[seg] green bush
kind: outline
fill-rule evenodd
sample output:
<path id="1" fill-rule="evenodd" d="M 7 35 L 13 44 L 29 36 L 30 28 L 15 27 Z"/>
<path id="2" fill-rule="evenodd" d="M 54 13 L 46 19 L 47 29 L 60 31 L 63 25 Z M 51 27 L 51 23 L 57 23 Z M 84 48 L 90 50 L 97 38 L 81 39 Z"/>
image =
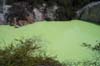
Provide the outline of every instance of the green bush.
<path id="1" fill-rule="evenodd" d="M 18 41 L 16 45 L 18 46 L 14 46 L 14 44 L 9 45 L 11 46 L 5 47 L 3 48 L 5 49 L 0 49 L 0 66 L 62 66 L 63 64 L 59 62 L 59 61 L 54 59 L 53 57 L 49 57 L 45 55 L 42 55 L 40 49 L 41 48 L 38 43 L 38 40 L 26 39 L 24 40 L 16 40 Z M 41 53 L 38 53 L 36 56 L 36 52 L 39 52 Z"/>
<path id="2" fill-rule="evenodd" d="M 89 61 L 85 61 L 84 65 L 86 66 L 86 64 L 88 64 L 87 66 L 100 66 L 100 42 L 96 41 L 96 44 L 95 45 L 93 44 L 93 45 L 92 44 L 83 43 L 83 45 L 82 45 L 83 47 L 87 47 L 88 49 L 92 50 L 93 52 L 97 54 L 94 56 L 95 59 Z M 93 45 L 94 45 L 94 46 Z"/>
<path id="3" fill-rule="evenodd" d="M 57 60 L 53 57 L 50 57 L 46 55 L 46 52 L 45 54 L 43 50 L 42 52 L 41 45 L 40 47 L 41 40 L 33 39 L 34 40 L 30 39 L 27 39 L 23 40 L 15 40 L 18 42 L 12 43 L 8 46 L 3 48 L 4 49 L 0 49 L 0 66 L 100 66 L 100 56 L 95 56 L 95 59 L 91 60 L 84 61 L 80 61 L 72 62 L 74 61 L 70 62 L 66 61 L 65 63 L 62 63 Z M 94 51 L 100 52 L 100 43 L 98 43 L 94 46 L 90 46 L 92 45 L 90 44 L 83 43 L 82 46 L 86 47 Z"/>

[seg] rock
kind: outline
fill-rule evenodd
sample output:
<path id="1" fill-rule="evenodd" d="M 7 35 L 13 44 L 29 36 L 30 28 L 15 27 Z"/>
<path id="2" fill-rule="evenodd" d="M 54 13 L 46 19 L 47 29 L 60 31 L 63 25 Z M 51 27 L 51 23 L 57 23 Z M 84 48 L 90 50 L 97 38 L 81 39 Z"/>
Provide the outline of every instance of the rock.
<path id="1" fill-rule="evenodd" d="M 16 2 L 18 3 L 14 3 L 11 8 L 9 8 L 8 12 L 9 10 L 8 14 L 7 21 L 10 25 L 16 26 L 15 25 L 21 26 L 25 24 L 23 23 L 28 24 L 33 23 L 34 22 L 33 13 L 29 10 L 30 8 L 28 4 L 29 3 L 23 2 Z M 16 20 L 15 21 L 15 19 L 16 19 Z"/>
<path id="2" fill-rule="evenodd" d="M 33 10 L 35 19 L 35 21 L 43 21 L 44 20 L 43 15 L 43 14 L 38 8 L 34 8 Z"/>
<path id="3" fill-rule="evenodd" d="M 37 7 L 36 5 L 34 9 L 33 7 L 33 12 L 35 17 L 35 21 L 43 21 L 47 20 L 48 21 L 52 21 L 56 20 L 56 11 L 58 10 L 58 6 L 56 4 L 50 5 L 46 4 L 48 3 L 44 3 L 41 5 L 42 4 L 37 4 Z"/>
<path id="4" fill-rule="evenodd" d="M 57 16 L 56 12 L 58 9 L 60 7 L 55 4 L 47 8 L 46 17 L 48 19 L 51 21 L 53 21 L 57 19 L 56 14 Z"/>
<path id="5" fill-rule="evenodd" d="M 4 16 L 4 14 L 0 14 L 0 25 L 5 25 L 6 23 Z"/>
<path id="6" fill-rule="evenodd" d="M 92 22 L 98 24 L 100 24 L 100 1 L 96 1 L 98 2 L 93 2 L 87 5 L 81 9 L 76 12 L 77 14 L 77 18 L 81 20 Z"/>

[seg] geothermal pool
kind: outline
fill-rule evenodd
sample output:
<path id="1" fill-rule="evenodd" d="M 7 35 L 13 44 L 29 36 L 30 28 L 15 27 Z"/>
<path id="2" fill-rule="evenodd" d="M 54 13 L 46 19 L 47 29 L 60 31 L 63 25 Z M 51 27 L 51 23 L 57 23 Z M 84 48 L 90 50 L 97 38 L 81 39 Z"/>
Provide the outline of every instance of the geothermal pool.
<path id="1" fill-rule="evenodd" d="M 45 51 L 46 51 L 47 55 L 52 56 L 57 56 L 57 59 L 61 61 L 73 60 L 74 61 L 79 60 L 83 60 L 92 59 L 95 54 L 95 53 L 90 50 L 86 48 L 81 46 L 83 42 L 84 43 L 95 44 L 95 43 L 97 40 L 100 41 L 100 26 L 98 25 L 93 24 L 86 22 L 77 20 L 73 20 L 71 21 L 65 21 L 59 22 L 61 21 L 56 22 L 52 21 L 53 22 L 45 22 L 47 21 L 41 22 L 37 22 L 33 24 L 24 26 L 19 28 L 15 28 L 11 26 L 7 26 L 6 24 L 6 26 L 2 25 L 0 27 L 0 46 L 3 47 L 9 45 L 9 43 L 13 42 L 15 38 L 16 39 L 19 39 L 23 37 L 26 38 L 34 38 L 32 37 L 36 36 L 40 38 L 44 41 L 42 47 Z"/>

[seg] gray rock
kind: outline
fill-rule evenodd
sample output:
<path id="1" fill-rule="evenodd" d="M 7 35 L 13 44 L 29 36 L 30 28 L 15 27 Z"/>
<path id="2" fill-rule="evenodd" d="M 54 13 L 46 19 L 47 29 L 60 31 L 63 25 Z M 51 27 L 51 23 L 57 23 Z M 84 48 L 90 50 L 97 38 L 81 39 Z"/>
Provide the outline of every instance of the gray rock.
<path id="1" fill-rule="evenodd" d="M 4 14 L 0 14 L 0 25 L 5 25 L 6 23 L 4 16 Z"/>
<path id="2" fill-rule="evenodd" d="M 81 9 L 76 12 L 77 14 L 77 18 L 81 20 L 89 21 L 95 23 L 100 24 L 100 1 L 96 2 L 93 2 L 87 5 Z"/>

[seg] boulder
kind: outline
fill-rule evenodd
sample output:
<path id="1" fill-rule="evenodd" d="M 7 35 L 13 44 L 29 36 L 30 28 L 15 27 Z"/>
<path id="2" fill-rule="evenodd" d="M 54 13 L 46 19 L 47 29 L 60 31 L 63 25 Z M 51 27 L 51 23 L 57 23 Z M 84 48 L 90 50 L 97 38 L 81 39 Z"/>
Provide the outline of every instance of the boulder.
<path id="1" fill-rule="evenodd" d="M 100 1 L 96 1 L 98 2 L 93 2 L 87 5 L 81 9 L 76 12 L 77 13 L 77 17 L 78 19 L 87 21 L 92 22 L 98 24 L 100 24 Z"/>

